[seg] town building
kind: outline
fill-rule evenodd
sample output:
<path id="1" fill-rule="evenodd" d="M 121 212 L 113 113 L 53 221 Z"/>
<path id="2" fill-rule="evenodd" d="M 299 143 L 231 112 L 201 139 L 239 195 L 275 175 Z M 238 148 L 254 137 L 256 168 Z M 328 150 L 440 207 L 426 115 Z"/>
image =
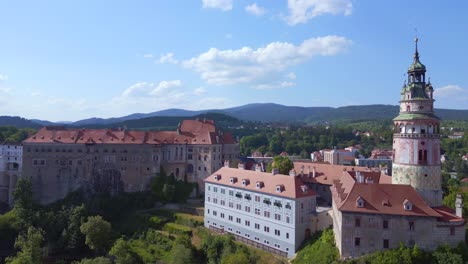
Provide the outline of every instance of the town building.
<path id="1" fill-rule="evenodd" d="M 65 197 L 68 193 L 81 187 L 96 192 L 116 193 L 121 191 L 130 192 L 146 190 L 151 180 L 160 170 L 161 165 L 168 175 L 174 175 L 176 179 L 198 183 L 199 189 L 203 190 L 204 179 L 224 165 L 224 160 L 238 159 L 239 151 L 239 145 L 230 134 L 217 129 L 213 120 L 184 120 L 178 127 L 176 131 L 137 131 L 102 129 L 69 129 L 53 127 L 44 127 L 23 142 L 23 175 L 32 179 L 34 199 L 42 204 L 47 204 Z"/>
<path id="2" fill-rule="evenodd" d="M 276 170 L 271 173 L 223 167 L 205 179 L 205 218 L 204 223 L 206 227 L 217 232 L 233 234 L 238 240 L 282 256 L 292 257 L 305 238 L 309 237 L 311 233 L 311 220 L 316 213 L 316 201 L 315 192 L 309 188 L 292 170 L 290 175 L 279 175 Z"/>
<path id="3" fill-rule="evenodd" d="M 342 257 L 354 257 L 380 250 L 399 247 L 401 243 L 408 246 L 416 245 L 423 250 L 432 250 L 443 244 L 454 246 L 465 239 L 465 222 L 462 216 L 462 202 L 460 194 L 456 198 L 455 211 L 442 205 L 439 120 L 433 110 L 433 88 L 429 81 L 426 84 L 426 67 L 420 62 L 416 39 L 416 49 L 413 63 L 408 70 L 408 84 L 405 84 L 401 92 L 400 113 L 394 120 L 395 130 L 393 145 L 393 167 L 392 184 L 379 183 L 359 172 L 347 172 L 338 180 L 334 180 L 331 190 L 332 196 L 333 226 L 336 244 Z"/>
<path id="4" fill-rule="evenodd" d="M 17 179 L 21 176 L 22 168 L 22 148 L 21 144 L 15 144 L 6 142 L 2 145 L 0 145 L 0 202 L 10 205 L 12 205 L 13 201 L 13 191 L 16 184 Z"/>
<path id="5" fill-rule="evenodd" d="M 355 159 L 355 166 L 374 167 L 384 167 L 388 169 L 388 174 L 391 174 L 392 160 L 393 156 L 393 152 L 392 150 L 382 149 L 376 149 L 372 150 L 371 155 L 369 158 L 360 157 Z"/>
<path id="6" fill-rule="evenodd" d="M 330 149 L 320 150 L 321 156 L 323 157 L 323 161 L 333 165 L 353 165 L 355 158 L 356 153 L 359 149 L 352 147 L 347 147 L 349 148 L 341 149 Z"/>

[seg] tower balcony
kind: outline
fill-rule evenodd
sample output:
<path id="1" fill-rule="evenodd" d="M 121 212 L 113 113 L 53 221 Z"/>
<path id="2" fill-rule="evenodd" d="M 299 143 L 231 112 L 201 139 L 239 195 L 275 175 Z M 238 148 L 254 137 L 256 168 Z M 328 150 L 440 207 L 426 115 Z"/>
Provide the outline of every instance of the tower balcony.
<path id="1" fill-rule="evenodd" d="M 413 138 L 417 139 L 421 138 L 426 139 L 438 139 L 440 138 L 440 134 L 430 134 L 412 133 L 394 133 L 393 136 L 395 138 Z"/>

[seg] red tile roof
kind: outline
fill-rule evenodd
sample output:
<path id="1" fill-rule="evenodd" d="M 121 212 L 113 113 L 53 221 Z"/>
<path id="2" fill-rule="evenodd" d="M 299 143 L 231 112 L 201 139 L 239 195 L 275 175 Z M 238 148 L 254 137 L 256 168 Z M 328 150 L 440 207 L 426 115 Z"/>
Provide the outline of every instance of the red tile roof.
<path id="1" fill-rule="evenodd" d="M 455 210 L 450 208 L 446 206 L 442 206 L 438 207 L 434 207 L 433 209 L 443 217 L 438 219 L 438 220 L 442 222 L 456 222 L 462 224 L 466 223 L 464 222 L 466 221 L 462 218 L 456 216 L 455 211 Z"/>
<path id="2" fill-rule="evenodd" d="M 384 214 L 410 216 L 439 217 L 442 216 L 426 204 L 426 203 L 410 185 L 385 184 L 369 183 L 357 183 L 349 173 L 345 173 L 340 181 L 335 181 L 334 185 L 330 187 L 332 192 L 334 202 L 340 211 L 379 214 Z M 412 203 L 412 210 L 405 210 L 403 205 L 406 200 Z M 356 200 L 360 197 L 364 200 L 364 206 L 359 208 L 356 204 Z"/>
<path id="3" fill-rule="evenodd" d="M 45 127 L 41 129 L 35 134 L 24 141 L 26 143 L 50 143 L 103 144 L 198 144 L 232 144 L 236 143 L 234 139 L 230 133 L 224 133 L 217 131 L 213 120 L 184 120 L 177 131 L 134 131 L 122 130 L 100 129 L 66 129 L 62 127 Z"/>
<path id="4" fill-rule="evenodd" d="M 312 189 L 306 187 L 306 191 L 303 191 L 305 184 L 300 178 L 281 174 L 273 175 L 270 173 L 247 170 L 245 170 L 223 167 L 208 177 L 203 181 L 227 186 L 231 186 L 236 188 L 279 196 L 293 199 L 298 198 L 312 196 L 316 195 Z M 256 186 L 256 182 L 263 182 L 263 187 L 259 189 Z M 283 191 L 277 193 L 276 186 L 278 185 L 283 187 Z M 230 177 L 237 177 L 237 182 L 231 184 Z M 246 179 L 250 181 L 248 185 L 244 186 L 242 180 Z M 216 174 L 221 176 L 219 180 L 215 179 Z"/>
<path id="5" fill-rule="evenodd" d="M 349 166 L 339 165 L 331 165 L 328 163 L 294 162 L 294 169 L 304 182 L 317 183 L 329 185 L 332 185 L 334 180 L 338 180 L 342 177 L 343 171 L 358 171 L 367 172 L 372 171 L 366 167 Z M 313 176 L 314 167 L 315 169 L 315 179 Z"/>

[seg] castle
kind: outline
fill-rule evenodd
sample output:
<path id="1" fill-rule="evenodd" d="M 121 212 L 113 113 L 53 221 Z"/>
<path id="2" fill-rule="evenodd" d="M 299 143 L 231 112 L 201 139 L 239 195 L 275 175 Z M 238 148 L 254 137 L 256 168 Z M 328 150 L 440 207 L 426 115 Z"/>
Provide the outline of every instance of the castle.
<path id="1" fill-rule="evenodd" d="M 454 246 L 465 239 L 465 222 L 462 216 L 461 198 L 458 197 L 455 212 L 442 204 L 440 152 L 440 119 L 434 114 L 433 101 L 433 88 L 430 81 L 426 81 L 426 67 L 420 62 L 416 38 L 416 47 L 413 61 L 408 70 L 408 79 L 401 91 L 400 114 L 394 119 L 395 131 L 393 138 L 393 173 L 390 184 L 379 184 L 359 173 L 345 173 L 339 180 L 335 180 L 332 188 L 333 226 L 336 244 L 342 257 L 354 257 L 384 249 L 396 248 L 402 243 L 408 246 L 416 245 L 421 249 L 432 250 L 443 244 Z"/>
<path id="2" fill-rule="evenodd" d="M 204 189 L 204 179 L 222 166 L 224 161 L 236 159 L 239 154 L 239 145 L 230 133 L 224 133 L 216 128 L 214 120 L 200 120 L 184 120 L 178 127 L 176 131 L 137 131 L 102 129 L 67 129 L 59 127 L 44 127 L 23 142 L 23 176 L 31 178 L 34 199 L 42 204 L 47 204 L 63 198 L 69 193 L 79 188 L 84 188 L 97 192 L 115 193 L 121 191 L 130 192 L 146 190 L 152 178 L 158 174 L 162 165 L 168 175 L 174 175 L 176 179 L 197 183 L 200 190 Z"/>
<path id="3" fill-rule="evenodd" d="M 333 225 L 335 243 L 342 258 L 356 257 L 376 251 L 400 247 L 401 243 L 408 246 L 416 245 L 423 250 L 432 250 L 441 245 L 455 246 L 465 239 L 465 221 L 462 216 L 462 207 L 461 196 L 457 196 L 455 211 L 443 205 L 441 183 L 439 118 L 434 114 L 433 103 L 433 88 L 430 82 L 426 82 L 426 68 L 420 61 L 416 42 L 414 61 L 408 70 L 408 82 L 401 90 L 400 113 L 394 120 L 395 129 L 393 145 L 393 176 L 361 167 L 356 167 L 307 162 L 295 162 L 294 167 L 288 175 L 280 175 L 258 171 L 245 171 L 241 165 L 239 169 L 221 168 L 206 179 L 205 200 L 205 226 L 217 232 L 233 234 L 240 241 L 280 255 L 292 257 L 302 241 L 310 235 L 311 231 L 326 228 L 329 223 Z"/>

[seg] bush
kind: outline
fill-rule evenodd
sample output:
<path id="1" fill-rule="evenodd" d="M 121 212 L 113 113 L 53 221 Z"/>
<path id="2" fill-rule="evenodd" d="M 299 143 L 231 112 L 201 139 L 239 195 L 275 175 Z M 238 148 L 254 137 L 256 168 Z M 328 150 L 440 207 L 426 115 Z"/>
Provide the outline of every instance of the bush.
<path id="1" fill-rule="evenodd" d="M 6 213 L 7 214 L 0 215 L 0 232 L 1 236 L 0 241 L 0 248 L 2 249 L 9 248 L 13 248 L 13 246 L 15 239 L 18 234 L 19 230 L 17 219 L 17 217 L 14 210 L 12 210 Z"/>
<path id="2" fill-rule="evenodd" d="M 192 235 L 192 231 L 189 227 L 181 225 L 174 223 L 168 223 L 164 226 L 163 230 L 173 234 L 178 234 L 191 236 Z"/>
<path id="3" fill-rule="evenodd" d="M 326 264 L 334 262 L 338 260 L 339 256 L 338 250 L 335 245 L 334 240 L 334 235 L 332 229 L 327 229 L 322 232 L 316 233 L 307 243 L 301 251 L 300 250 L 292 263 L 322 263 Z"/>
<path id="4" fill-rule="evenodd" d="M 183 225 L 194 228 L 194 227 L 203 226 L 204 224 L 204 218 L 200 216 L 197 216 L 188 214 L 180 213 L 176 213 L 175 216 L 175 223 L 178 224 Z"/>
<path id="5" fill-rule="evenodd" d="M 168 222 L 168 219 L 163 217 L 153 216 L 151 217 L 150 217 L 148 221 L 151 228 L 157 229 L 161 229 L 164 224 Z"/>

